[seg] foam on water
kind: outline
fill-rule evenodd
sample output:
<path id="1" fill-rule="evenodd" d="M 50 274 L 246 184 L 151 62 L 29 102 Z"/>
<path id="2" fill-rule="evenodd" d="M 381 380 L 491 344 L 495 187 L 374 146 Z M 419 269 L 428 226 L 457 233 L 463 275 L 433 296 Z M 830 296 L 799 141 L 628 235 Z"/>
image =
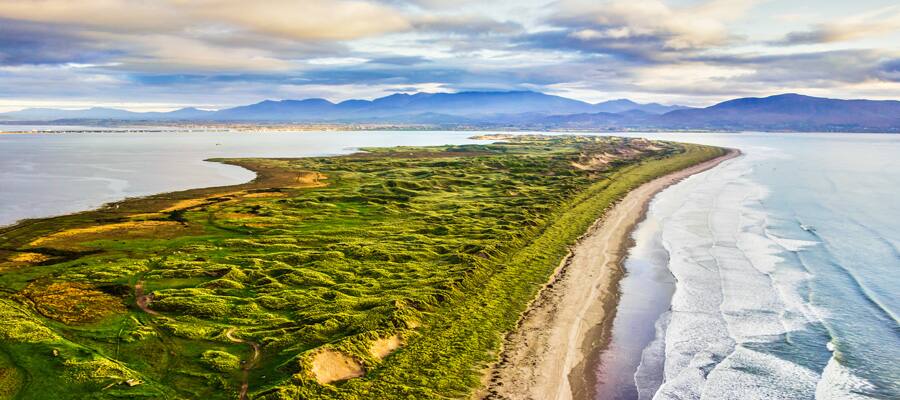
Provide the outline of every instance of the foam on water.
<path id="1" fill-rule="evenodd" d="M 718 168 L 693 177 L 663 192 L 651 206 L 650 213 L 662 222 L 662 244 L 670 254 L 668 267 L 677 281 L 670 312 L 657 325 L 657 339 L 644 350 L 642 366 L 659 362 L 661 349 L 664 355 L 664 378 L 661 386 L 639 368 L 635 376 L 640 398 L 650 398 L 651 389 L 658 387 L 653 399 L 778 399 L 879 397 L 875 386 L 840 363 L 826 348 L 834 332 L 825 321 L 831 318 L 832 309 L 814 302 L 814 273 L 803 259 L 805 252 L 822 249 L 823 243 L 796 222 L 771 213 L 766 206 L 771 190 L 753 179 L 753 168 L 765 162 L 766 157 L 785 157 L 770 150 L 758 151 L 750 149 L 744 157 L 727 162 Z"/>
<path id="2" fill-rule="evenodd" d="M 871 382 L 856 376 L 847 368 L 838 363 L 834 357 L 831 357 L 822 374 L 822 377 L 817 386 L 815 395 L 817 400 L 845 400 L 868 399 L 871 397 L 861 393 L 870 393 L 878 390 Z"/>
<path id="3" fill-rule="evenodd" d="M 635 372 L 634 378 L 639 400 L 650 400 L 659 389 L 663 382 L 662 376 L 656 372 L 664 369 L 665 349 L 665 340 L 664 336 L 670 319 L 671 313 L 667 312 L 662 314 L 655 324 L 655 328 L 656 334 L 654 339 L 647 347 L 643 349 L 641 356 L 641 361 Z"/>

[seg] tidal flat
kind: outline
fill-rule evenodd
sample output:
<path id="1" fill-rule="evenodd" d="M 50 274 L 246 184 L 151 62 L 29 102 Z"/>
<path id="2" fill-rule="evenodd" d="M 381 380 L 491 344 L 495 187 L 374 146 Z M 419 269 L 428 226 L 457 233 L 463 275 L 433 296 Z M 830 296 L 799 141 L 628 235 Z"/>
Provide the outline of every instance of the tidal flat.
<path id="1" fill-rule="evenodd" d="M 266 159 L 220 159 L 258 173 L 248 184 L 176 192 L 111 203 L 97 210 L 46 219 L 28 220 L 0 230 L 0 396 L 23 399 L 146 398 L 268 399 L 461 398 L 482 385 L 485 369 L 497 359 L 504 334 L 514 330 L 519 317 L 577 239 L 612 205 L 644 182 L 725 154 L 722 148 L 628 138 L 518 136 L 496 144 L 372 149 L 350 156 Z"/>

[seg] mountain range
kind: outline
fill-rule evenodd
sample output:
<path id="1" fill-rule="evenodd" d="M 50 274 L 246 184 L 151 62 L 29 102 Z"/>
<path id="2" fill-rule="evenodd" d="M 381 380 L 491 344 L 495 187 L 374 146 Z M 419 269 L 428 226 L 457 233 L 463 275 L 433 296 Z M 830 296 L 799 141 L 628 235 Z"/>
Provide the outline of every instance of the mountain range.
<path id="1" fill-rule="evenodd" d="M 35 108 L 0 114 L 0 120 L 11 121 L 149 121 L 321 123 L 378 123 L 456 125 L 542 129 L 673 129 L 795 131 L 867 131 L 900 132 L 900 101 L 844 100 L 785 94 L 761 98 L 743 98 L 727 101 L 705 108 L 691 108 L 680 106 L 667 106 L 655 103 L 643 104 L 624 99 L 593 104 L 563 97 L 528 91 L 509 92 L 475 92 L 396 94 L 372 100 L 351 100 L 335 103 L 322 99 L 288 100 L 268 100 L 253 104 L 214 111 L 186 108 L 168 112 L 137 112 L 99 107 L 82 110 L 67 110 Z"/>

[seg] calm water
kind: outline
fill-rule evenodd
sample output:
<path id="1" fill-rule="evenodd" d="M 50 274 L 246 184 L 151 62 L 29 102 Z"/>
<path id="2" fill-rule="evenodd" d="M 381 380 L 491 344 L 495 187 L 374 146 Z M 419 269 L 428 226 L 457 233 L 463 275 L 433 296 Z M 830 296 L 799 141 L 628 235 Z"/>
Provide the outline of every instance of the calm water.
<path id="1" fill-rule="evenodd" d="M 603 354 L 599 372 L 601 398 L 626 399 L 807 399 L 900 398 L 900 200 L 900 136 L 833 134 L 733 134 L 677 135 L 653 135 L 665 139 L 707 143 L 740 148 L 746 155 L 671 187 L 654 198 L 646 221 L 635 231 L 636 244 L 625 264 L 629 275 L 622 281 L 622 303 L 615 321 L 611 350 Z"/>
<path id="2" fill-rule="evenodd" d="M 476 142 L 466 139 L 479 132 L 369 132 L 217 133 L 182 132 L 178 133 L 123 133 L 0 135 L 0 227 L 21 219 L 58 215 L 94 208 L 105 203 L 131 197 L 192 188 L 236 184 L 253 179 L 254 174 L 244 168 L 202 161 L 213 157 L 296 157 L 344 154 L 356 151 L 359 147 L 382 146 L 459 144 Z"/>

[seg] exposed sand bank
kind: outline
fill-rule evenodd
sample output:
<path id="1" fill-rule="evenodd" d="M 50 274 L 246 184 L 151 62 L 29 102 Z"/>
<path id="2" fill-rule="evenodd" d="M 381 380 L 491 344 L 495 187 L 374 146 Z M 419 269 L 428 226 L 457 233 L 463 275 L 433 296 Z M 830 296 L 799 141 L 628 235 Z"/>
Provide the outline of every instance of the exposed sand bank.
<path id="1" fill-rule="evenodd" d="M 630 192 L 602 218 L 582 237 L 520 320 L 518 329 L 506 338 L 499 362 L 491 372 L 489 383 L 479 396 L 487 399 L 538 400 L 591 399 L 594 384 L 590 367 L 602 348 L 608 343 L 613 318 L 618 301 L 618 282 L 624 274 L 621 264 L 631 240 L 631 233 L 636 224 L 643 219 L 648 205 L 655 194 L 667 187 L 691 175 L 704 171 L 740 154 L 736 149 L 723 156 L 653 180 Z"/>

